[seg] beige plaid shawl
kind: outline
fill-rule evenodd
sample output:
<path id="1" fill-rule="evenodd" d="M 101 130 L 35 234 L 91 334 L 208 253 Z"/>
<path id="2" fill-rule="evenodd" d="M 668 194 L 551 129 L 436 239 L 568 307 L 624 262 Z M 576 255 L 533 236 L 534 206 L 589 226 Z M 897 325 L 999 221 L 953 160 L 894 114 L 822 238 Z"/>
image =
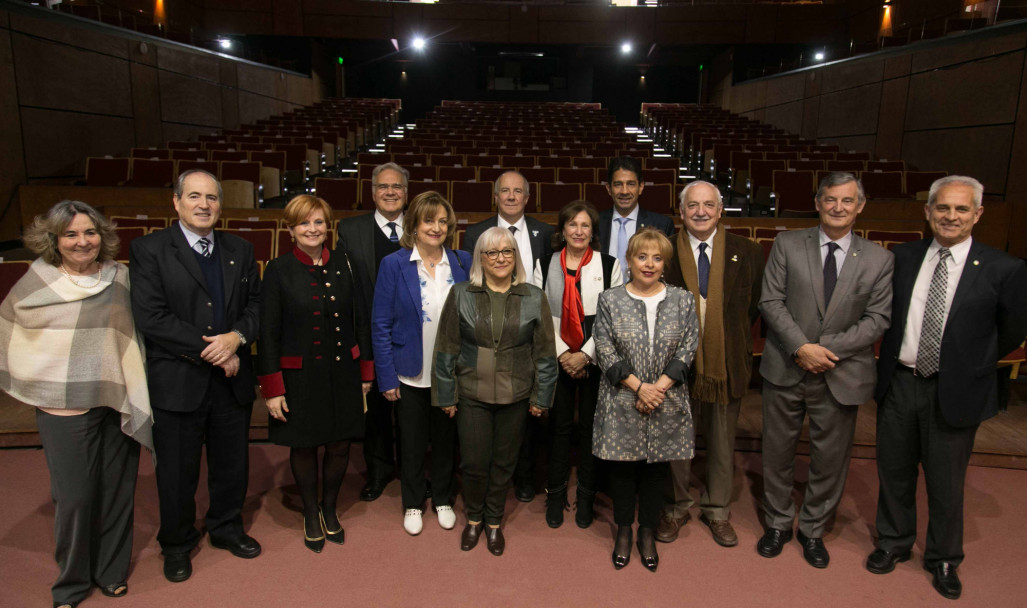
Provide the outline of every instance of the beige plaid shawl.
<path id="1" fill-rule="evenodd" d="M 110 407 L 120 412 L 122 431 L 152 451 L 152 417 L 147 387 L 143 348 L 132 319 L 127 266 L 113 261 L 102 265 L 99 282 L 95 287 L 84 288 L 74 284 L 52 265 L 37 258 L 0 306 L 0 388 L 21 401 L 34 406 L 59 409 L 88 409 L 96 407 Z"/>

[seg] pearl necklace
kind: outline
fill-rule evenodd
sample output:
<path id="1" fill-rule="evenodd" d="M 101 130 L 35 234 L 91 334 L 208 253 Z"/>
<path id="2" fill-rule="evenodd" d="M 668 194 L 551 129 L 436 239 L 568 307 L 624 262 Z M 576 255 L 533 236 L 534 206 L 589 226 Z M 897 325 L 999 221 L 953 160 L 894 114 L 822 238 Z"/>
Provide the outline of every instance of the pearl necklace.
<path id="1" fill-rule="evenodd" d="M 89 285 L 81 283 L 74 278 L 68 271 L 63 263 L 59 267 L 62 274 L 70 281 L 77 286 L 83 288 L 87 289 L 95 287 L 101 282 L 99 263 L 97 272 L 95 276 L 95 282 Z M 92 274 L 86 276 L 93 278 Z"/>

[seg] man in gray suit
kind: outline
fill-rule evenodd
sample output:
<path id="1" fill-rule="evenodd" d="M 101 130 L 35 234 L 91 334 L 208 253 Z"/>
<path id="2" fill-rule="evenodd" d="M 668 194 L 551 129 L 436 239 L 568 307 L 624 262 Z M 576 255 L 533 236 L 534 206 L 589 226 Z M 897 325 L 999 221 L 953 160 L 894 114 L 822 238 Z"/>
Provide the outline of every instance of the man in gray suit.
<path id="1" fill-rule="evenodd" d="M 873 344 L 890 325 L 893 259 L 892 253 L 852 233 L 852 228 L 866 201 L 862 186 L 852 174 L 831 172 L 821 183 L 815 201 L 821 222 L 818 227 L 781 233 L 775 240 L 764 274 L 760 310 L 769 331 L 760 367 L 763 380 L 763 448 L 765 533 L 756 546 L 760 556 L 776 557 L 791 538 L 796 507 L 792 499 L 795 452 L 806 413 L 810 419 L 810 473 L 799 518 L 797 537 L 803 548 L 803 556 L 813 567 L 826 568 L 830 558 L 821 538 L 843 492 L 859 405 L 873 398 L 876 374 Z"/>

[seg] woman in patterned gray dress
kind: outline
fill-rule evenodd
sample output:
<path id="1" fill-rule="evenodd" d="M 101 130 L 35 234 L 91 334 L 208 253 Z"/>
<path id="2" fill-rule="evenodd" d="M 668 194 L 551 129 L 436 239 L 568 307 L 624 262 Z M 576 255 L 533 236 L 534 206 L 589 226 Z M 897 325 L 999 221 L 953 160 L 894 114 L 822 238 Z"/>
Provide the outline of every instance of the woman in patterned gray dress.
<path id="1" fill-rule="evenodd" d="M 594 425 L 593 455 L 608 462 L 609 492 L 614 504 L 614 518 L 619 528 L 612 558 L 616 569 L 622 568 L 629 562 L 636 500 L 638 505 L 638 549 L 645 567 L 655 572 L 658 562 L 654 533 L 662 503 L 662 493 L 669 470 L 668 461 L 693 458 L 694 434 L 688 398 L 687 375 L 698 342 L 698 325 L 693 296 L 687 291 L 661 282 L 664 263 L 671 255 L 672 245 L 663 234 L 649 229 L 639 231 L 629 241 L 626 254 L 631 280 L 625 285 L 600 294 L 594 333 L 598 364 L 603 373 Z"/>

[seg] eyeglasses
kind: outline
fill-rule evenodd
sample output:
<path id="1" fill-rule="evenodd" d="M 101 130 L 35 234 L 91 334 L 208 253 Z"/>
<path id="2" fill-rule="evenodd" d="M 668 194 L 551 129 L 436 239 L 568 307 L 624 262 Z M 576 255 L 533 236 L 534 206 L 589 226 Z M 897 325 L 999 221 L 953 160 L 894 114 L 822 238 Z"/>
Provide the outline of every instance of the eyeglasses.
<path id="1" fill-rule="evenodd" d="M 504 258 L 511 258 L 515 255 L 516 251 L 511 248 L 507 248 L 500 250 L 491 250 L 483 251 L 482 254 L 486 256 L 490 260 L 494 261 L 497 260 L 501 253 Z"/>
<path id="2" fill-rule="evenodd" d="M 379 183 L 374 186 L 377 191 L 382 192 L 390 190 L 396 190 L 400 191 L 405 190 L 405 185 L 397 183 L 395 184 L 389 184 Z"/>

